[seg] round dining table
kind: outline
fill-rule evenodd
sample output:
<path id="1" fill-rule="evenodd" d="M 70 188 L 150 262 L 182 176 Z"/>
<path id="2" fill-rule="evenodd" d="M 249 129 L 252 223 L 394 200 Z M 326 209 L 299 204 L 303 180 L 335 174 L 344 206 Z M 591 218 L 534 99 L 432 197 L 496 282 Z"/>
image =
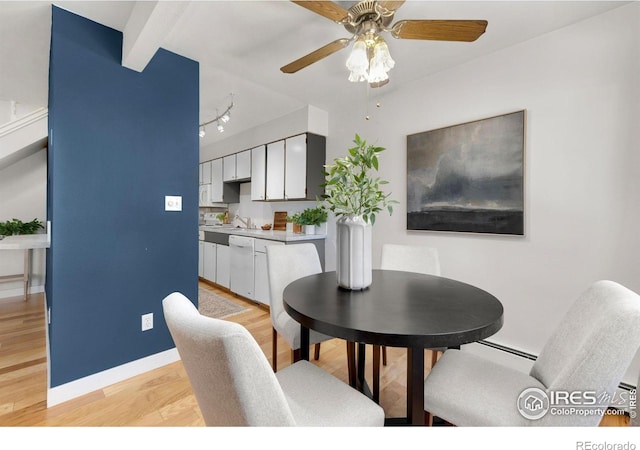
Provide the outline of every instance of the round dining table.
<path id="1" fill-rule="evenodd" d="M 500 301 L 490 293 L 472 285 L 444 277 L 400 271 L 373 270 L 372 285 L 362 290 L 348 290 L 338 286 L 336 272 L 325 272 L 301 278 L 289 284 L 283 292 L 284 307 L 288 314 L 301 324 L 301 358 L 309 360 L 309 329 L 362 345 L 361 354 L 365 344 L 381 345 L 407 348 L 407 418 L 398 419 L 405 424 L 424 425 L 424 348 L 458 348 L 463 344 L 479 341 L 496 333 L 503 325 L 503 307 Z M 363 370 L 360 366 L 358 372 L 363 376 Z"/>

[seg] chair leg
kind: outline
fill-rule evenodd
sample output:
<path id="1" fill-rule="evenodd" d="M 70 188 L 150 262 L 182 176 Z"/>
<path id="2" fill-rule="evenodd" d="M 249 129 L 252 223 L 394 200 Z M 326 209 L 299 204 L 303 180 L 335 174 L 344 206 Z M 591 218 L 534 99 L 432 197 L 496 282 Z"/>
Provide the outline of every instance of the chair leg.
<path id="1" fill-rule="evenodd" d="M 387 364 L 387 353 L 386 346 L 382 346 L 382 363 L 385 367 Z"/>
<path id="2" fill-rule="evenodd" d="M 433 368 L 436 363 L 438 359 L 438 354 L 441 353 L 435 350 L 431 350 L 432 355 L 431 358 L 431 368 Z"/>
<path id="3" fill-rule="evenodd" d="M 301 349 L 299 348 L 300 349 L 292 350 L 292 364 L 297 362 L 301 360 Z"/>
<path id="4" fill-rule="evenodd" d="M 374 402 L 379 403 L 380 379 L 380 357 L 381 349 L 379 345 L 373 345 L 373 379 L 372 394 L 372 398 Z"/>
<path id="5" fill-rule="evenodd" d="M 316 343 L 315 345 L 314 352 L 314 360 L 319 360 L 320 354 L 320 343 Z"/>
<path id="6" fill-rule="evenodd" d="M 355 352 L 355 342 L 346 341 L 347 355 L 348 373 L 349 385 L 353 388 L 357 387 L 356 367 Z"/>
<path id="7" fill-rule="evenodd" d="M 272 363 L 273 371 L 277 373 L 277 332 L 274 327 L 273 329 L 272 327 Z"/>
<path id="8" fill-rule="evenodd" d="M 425 412 L 425 425 L 430 427 L 433 426 L 433 415 L 430 413 L 426 411 Z"/>

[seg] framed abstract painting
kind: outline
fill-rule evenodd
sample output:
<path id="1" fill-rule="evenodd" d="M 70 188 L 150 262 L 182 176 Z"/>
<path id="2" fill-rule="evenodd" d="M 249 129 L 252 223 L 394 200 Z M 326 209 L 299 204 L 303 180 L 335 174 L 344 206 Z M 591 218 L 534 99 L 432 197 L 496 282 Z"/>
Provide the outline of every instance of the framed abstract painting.
<path id="1" fill-rule="evenodd" d="M 407 135 L 407 230 L 419 230 L 524 235 L 524 146 L 525 110 L 415 134 Z"/>

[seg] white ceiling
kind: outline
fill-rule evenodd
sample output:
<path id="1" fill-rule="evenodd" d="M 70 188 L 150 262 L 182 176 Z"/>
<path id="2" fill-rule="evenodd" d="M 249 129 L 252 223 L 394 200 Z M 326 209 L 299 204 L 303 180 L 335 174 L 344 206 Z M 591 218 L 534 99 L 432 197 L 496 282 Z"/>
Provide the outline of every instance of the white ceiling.
<path id="1" fill-rule="evenodd" d="M 353 102 L 362 102 L 367 93 L 366 84 L 348 82 L 345 64 L 349 47 L 293 74 L 281 74 L 280 67 L 336 39 L 350 36 L 342 26 L 288 1 L 264 1 L 192 1 L 164 39 L 163 48 L 200 62 L 200 122 L 209 121 L 227 106 L 233 92 L 235 105 L 231 120 L 222 134 L 210 129 L 200 145 L 205 145 L 279 117 L 309 104 L 328 110 Z M 369 92 L 370 96 L 386 95 L 405 84 L 445 69 L 502 49 L 620 6 L 628 2 L 598 1 L 408 1 L 397 11 L 394 21 L 405 19 L 486 19 L 489 23 L 485 34 L 473 43 L 461 43 L 386 39 L 397 65 L 390 73 L 390 84 Z M 0 100 L 11 100 L 36 105 L 47 105 L 48 63 L 51 1 L 0 1 Z M 61 1 L 54 4 L 117 30 L 123 30 L 136 2 L 118 1 Z M 346 8 L 355 2 L 338 2 Z"/>

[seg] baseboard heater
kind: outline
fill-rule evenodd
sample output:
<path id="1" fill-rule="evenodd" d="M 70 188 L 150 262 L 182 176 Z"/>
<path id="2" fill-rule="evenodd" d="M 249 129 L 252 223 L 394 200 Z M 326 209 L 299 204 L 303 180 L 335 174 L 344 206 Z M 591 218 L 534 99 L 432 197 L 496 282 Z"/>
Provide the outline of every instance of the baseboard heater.
<path id="1" fill-rule="evenodd" d="M 494 349 L 514 355 L 523 358 L 536 362 L 537 356 L 532 354 L 515 349 L 499 344 L 484 340 L 479 340 L 477 343 Z M 636 389 L 636 387 L 624 382 L 620 382 L 618 388 L 623 390 L 630 391 Z"/>

